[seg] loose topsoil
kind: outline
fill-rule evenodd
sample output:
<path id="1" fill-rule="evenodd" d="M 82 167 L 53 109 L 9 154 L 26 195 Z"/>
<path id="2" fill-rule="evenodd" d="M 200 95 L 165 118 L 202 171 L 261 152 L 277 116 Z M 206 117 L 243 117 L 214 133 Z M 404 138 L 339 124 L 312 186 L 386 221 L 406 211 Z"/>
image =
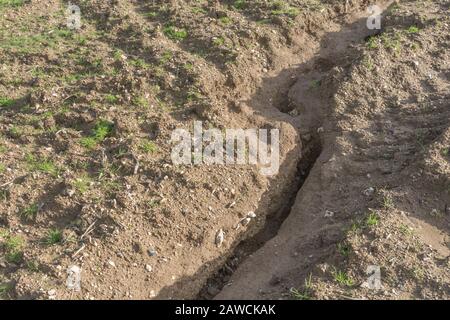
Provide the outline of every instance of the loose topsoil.
<path id="1" fill-rule="evenodd" d="M 264 1 L 113 0 L 71 1 L 81 8 L 81 30 L 67 29 L 67 1 L 42 1 L 0 0 L 0 298 L 5 299 L 358 299 L 448 299 L 450 295 L 450 188 L 449 1 L 379 2 L 383 9 L 382 30 L 370 30 L 366 27 L 368 0 L 310 0 Z M 171 133 L 179 127 L 192 131 L 194 121 L 202 121 L 205 128 L 279 128 L 281 163 L 279 174 L 267 177 L 255 165 L 174 165 L 171 160 Z M 81 291 L 66 288 L 67 269 L 74 265 L 81 267 Z M 368 266 L 381 267 L 381 288 L 367 288 Z M 215 240 L 220 229 L 225 238 L 219 247 Z M 240 223 L 251 212 L 256 215 L 247 225 Z"/>

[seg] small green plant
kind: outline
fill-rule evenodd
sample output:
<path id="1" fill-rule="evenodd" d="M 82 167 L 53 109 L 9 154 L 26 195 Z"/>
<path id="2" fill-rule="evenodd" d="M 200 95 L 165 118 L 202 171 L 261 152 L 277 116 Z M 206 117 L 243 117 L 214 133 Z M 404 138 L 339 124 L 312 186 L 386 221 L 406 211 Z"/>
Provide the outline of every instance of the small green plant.
<path id="1" fill-rule="evenodd" d="M 246 0 L 236 0 L 235 2 L 234 0 L 233 7 L 236 9 L 240 10 L 244 9 L 244 8 L 246 4 Z"/>
<path id="2" fill-rule="evenodd" d="M 295 299 L 300 300 L 309 300 L 311 299 L 312 279 L 312 274 L 309 274 L 308 278 L 305 279 L 305 284 L 302 291 L 301 289 L 301 291 L 295 288 L 291 288 L 290 291 L 291 294 Z"/>
<path id="3" fill-rule="evenodd" d="M 271 23 L 271 20 L 269 19 L 260 19 L 262 20 L 258 20 L 255 22 L 259 25 L 266 25 Z"/>
<path id="4" fill-rule="evenodd" d="M 19 264 L 22 260 L 23 256 L 23 253 L 20 251 L 11 251 L 13 252 L 8 252 L 6 255 L 6 260 L 11 263 Z"/>
<path id="5" fill-rule="evenodd" d="M 288 15 L 289 17 L 293 18 L 297 17 L 300 13 L 300 10 L 298 8 L 290 7 L 286 10 L 285 10 L 284 14 Z"/>
<path id="6" fill-rule="evenodd" d="M 115 153 L 117 158 L 119 158 L 127 154 L 128 153 L 128 149 L 125 147 L 120 147 L 116 150 L 118 151 Z"/>
<path id="7" fill-rule="evenodd" d="M 300 14 L 300 10 L 298 8 L 292 7 L 288 5 L 283 1 L 278 1 L 278 0 L 273 2 L 271 14 L 274 15 L 285 15 L 291 18 L 294 18 Z"/>
<path id="8" fill-rule="evenodd" d="M 157 16 L 158 16 L 158 12 L 152 11 L 150 11 L 146 13 L 145 12 L 144 16 L 149 18 L 153 18 Z"/>
<path id="9" fill-rule="evenodd" d="M 383 204 L 382 204 L 384 209 L 386 210 L 391 209 L 394 207 L 394 203 L 391 195 L 387 194 L 386 193 L 383 197 Z"/>
<path id="10" fill-rule="evenodd" d="M 188 91 L 187 96 L 186 98 L 188 102 L 194 101 L 198 101 L 199 100 L 203 97 L 201 93 L 197 89 L 193 88 L 195 89 Z"/>
<path id="11" fill-rule="evenodd" d="M 337 248 L 338 252 L 344 257 L 348 257 L 350 255 L 351 249 L 351 245 L 349 243 L 345 242 L 340 242 L 342 243 L 338 243 Z"/>
<path id="12" fill-rule="evenodd" d="M 49 160 L 43 160 L 45 161 L 38 162 L 36 165 L 36 169 L 42 172 L 48 173 L 52 175 L 57 175 L 59 170 L 53 162 Z"/>
<path id="13" fill-rule="evenodd" d="M 0 238 L 7 238 L 9 236 L 9 232 L 7 230 L 3 229 L 0 228 Z"/>
<path id="14" fill-rule="evenodd" d="M 9 195 L 9 191 L 4 189 L 1 189 L 0 192 L 0 201 L 5 201 L 7 200 Z"/>
<path id="15" fill-rule="evenodd" d="M 421 30 L 416 26 L 410 26 L 407 30 L 407 32 L 411 34 L 417 33 Z"/>
<path id="16" fill-rule="evenodd" d="M 81 35 L 76 35 L 76 37 L 75 37 L 78 44 L 82 46 L 86 45 L 86 44 L 88 40 L 87 38 Z"/>
<path id="17" fill-rule="evenodd" d="M 107 94 L 105 97 L 105 101 L 110 104 L 114 104 L 118 102 L 119 98 L 115 95 L 111 94 Z"/>
<path id="18" fill-rule="evenodd" d="M 5 246 L 7 251 L 15 251 L 19 250 L 23 247 L 24 241 L 20 236 L 7 236 L 6 243 L 5 241 Z"/>
<path id="19" fill-rule="evenodd" d="M 97 145 L 97 141 L 92 137 L 85 137 L 80 140 L 80 144 L 84 147 L 88 149 L 92 149 Z"/>
<path id="20" fill-rule="evenodd" d="M 33 170 L 43 172 L 51 175 L 56 176 L 59 174 L 60 170 L 53 162 L 52 160 L 45 158 L 41 160 L 37 160 L 35 156 L 31 154 L 27 154 L 25 158 L 25 159 L 28 164 L 30 169 Z"/>
<path id="21" fill-rule="evenodd" d="M 366 221 L 366 226 L 368 227 L 372 227 L 377 225 L 379 221 L 379 219 L 377 214 L 373 212 L 371 212 L 367 218 Z"/>
<path id="22" fill-rule="evenodd" d="M 160 202 L 159 200 L 155 200 L 153 199 L 149 201 L 148 200 L 148 204 L 150 208 L 155 208 L 159 206 Z"/>
<path id="23" fill-rule="evenodd" d="M 347 232 L 348 234 L 353 233 L 357 233 L 362 230 L 362 228 L 364 225 L 362 221 L 358 220 L 353 220 L 350 226 L 347 230 Z"/>
<path id="24" fill-rule="evenodd" d="M 39 264 L 35 261 L 27 261 L 26 263 L 26 267 L 29 271 L 34 272 L 39 272 L 40 268 L 39 269 Z"/>
<path id="25" fill-rule="evenodd" d="M 310 83 L 310 89 L 315 88 L 317 88 L 321 86 L 321 80 L 319 80 L 315 79 L 317 80 L 312 80 Z"/>
<path id="26" fill-rule="evenodd" d="M 167 25 L 163 30 L 163 33 L 169 38 L 173 40 L 179 41 L 183 40 L 188 37 L 188 33 L 185 29 L 176 27 L 171 25 Z"/>
<path id="27" fill-rule="evenodd" d="M 72 182 L 72 186 L 78 191 L 82 194 L 86 193 L 89 189 L 92 181 L 87 175 L 85 175 L 81 177 L 77 179 L 76 179 Z"/>
<path id="28" fill-rule="evenodd" d="M 12 126 L 9 130 L 9 135 L 13 138 L 18 138 L 22 136 L 23 132 L 24 131 L 20 128 L 16 126 Z"/>
<path id="29" fill-rule="evenodd" d="M 10 298 L 10 293 L 13 287 L 10 283 L 1 283 L 0 286 L 0 299 L 6 299 Z"/>
<path id="30" fill-rule="evenodd" d="M 22 210 L 21 215 L 25 220 L 31 220 L 35 219 L 39 210 L 39 205 L 37 204 L 33 204 L 29 206 Z"/>
<path id="31" fill-rule="evenodd" d="M 14 104 L 14 100 L 9 98 L 4 97 L 0 97 L 0 107 L 9 107 L 13 105 Z"/>
<path id="32" fill-rule="evenodd" d="M 410 236 L 413 235 L 413 230 L 411 228 L 404 224 L 400 225 L 399 229 L 400 233 L 406 236 Z"/>
<path id="33" fill-rule="evenodd" d="M 333 272 L 333 276 L 336 282 L 338 282 L 340 285 L 350 287 L 354 285 L 354 281 L 346 272 L 338 270 L 335 269 Z"/>
<path id="34" fill-rule="evenodd" d="M 135 60 L 130 60 L 130 64 L 139 68 L 146 69 L 150 68 L 152 66 L 146 62 L 142 59 L 133 59 Z"/>
<path id="35" fill-rule="evenodd" d="M 400 33 L 388 34 L 390 33 L 383 33 L 381 37 L 382 42 L 385 48 L 390 49 L 396 54 L 400 53 L 401 46 L 400 37 Z"/>
<path id="36" fill-rule="evenodd" d="M 367 41 L 367 45 L 369 49 L 374 49 L 378 48 L 378 38 L 376 36 L 372 36 L 370 37 L 369 37 Z"/>
<path id="37" fill-rule="evenodd" d="M 226 16 L 219 18 L 219 20 L 222 24 L 227 25 L 231 24 L 232 23 L 232 19 Z"/>
<path id="38" fill-rule="evenodd" d="M 116 61 L 118 61 L 122 59 L 123 53 L 121 50 L 118 49 L 114 51 L 113 56 Z"/>
<path id="39" fill-rule="evenodd" d="M 15 263 L 18 264 L 22 260 L 23 254 L 22 250 L 24 246 L 24 239 L 19 236 L 8 236 L 6 237 L 5 246 L 6 254 L 5 256 L 7 261 L 11 263 Z"/>
<path id="40" fill-rule="evenodd" d="M 80 140 L 81 145 L 88 149 L 92 149 L 93 148 L 99 143 L 100 143 L 107 137 L 111 134 L 114 128 L 114 124 L 111 122 L 104 120 L 99 120 L 96 124 L 92 131 L 90 136 L 89 137 L 85 137 Z"/>
<path id="41" fill-rule="evenodd" d="M 50 246 L 50 245 L 54 245 L 62 242 L 63 238 L 63 236 L 62 231 L 61 231 L 57 229 L 52 229 L 48 231 L 46 236 L 44 240 L 45 243 Z"/>
<path id="42" fill-rule="evenodd" d="M 191 9 L 192 13 L 197 14 L 206 14 L 207 12 L 206 10 L 200 7 L 194 7 Z"/>
<path id="43" fill-rule="evenodd" d="M 411 271 L 411 275 L 416 279 L 420 281 L 423 281 L 425 277 L 425 273 L 424 269 L 423 269 L 419 266 L 415 267 L 413 267 Z"/>
<path id="44" fill-rule="evenodd" d="M 301 291 L 295 288 L 291 288 L 290 291 L 291 296 L 297 300 L 310 300 L 311 298 L 309 294 L 306 290 Z"/>
<path id="45" fill-rule="evenodd" d="M 420 48 L 420 44 L 418 43 L 411 43 L 410 46 L 412 50 L 416 51 Z"/>
<path id="46" fill-rule="evenodd" d="M 173 57 L 173 52 L 169 50 L 164 51 L 164 52 L 159 60 L 160 65 L 166 65 Z"/>
<path id="47" fill-rule="evenodd" d="M 60 29 L 56 30 L 55 34 L 57 37 L 66 38 L 71 38 L 73 36 L 73 32 L 71 30 L 67 29 Z"/>
<path id="48" fill-rule="evenodd" d="M 3 7 L 17 7 L 22 6 L 25 2 L 25 0 L 0 0 L 0 8 Z"/>
<path id="49" fill-rule="evenodd" d="M 220 46 L 224 45 L 225 41 L 226 40 L 222 37 L 217 37 L 219 38 L 214 38 L 213 40 L 213 44 L 216 46 Z"/>
<path id="50" fill-rule="evenodd" d="M 440 150 L 442 151 L 440 152 L 442 156 L 446 157 L 449 156 L 450 152 L 450 148 L 448 147 L 446 147 Z"/>
<path id="51" fill-rule="evenodd" d="M 145 97 L 141 96 L 135 96 L 132 101 L 134 105 L 141 107 L 146 108 L 149 106 L 148 100 Z"/>
<path id="52" fill-rule="evenodd" d="M 375 67 L 373 61 L 371 57 L 367 56 L 363 59 L 363 63 L 365 67 L 366 65 L 366 68 L 370 71 L 374 70 Z"/>
<path id="53" fill-rule="evenodd" d="M 142 150 L 147 153 L 153 153 L 158 149 L 153 141 L 145 140 L 141 143 L 140 147 L 141 149 Z"/>
<path id="54" fill-rule="evenodd" d="M 194 69 L 194 65 L 192 63 L 188 62 L 184 64 L 183 67 L 186 71 L 192 71 Z"/>

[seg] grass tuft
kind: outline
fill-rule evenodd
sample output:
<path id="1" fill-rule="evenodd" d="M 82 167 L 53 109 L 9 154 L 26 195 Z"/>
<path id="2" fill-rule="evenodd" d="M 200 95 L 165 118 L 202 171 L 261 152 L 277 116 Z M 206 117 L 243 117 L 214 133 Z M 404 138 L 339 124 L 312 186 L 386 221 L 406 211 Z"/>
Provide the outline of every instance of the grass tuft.
<path id="1" fill-rule="evenodd" d="M 18 7 L 24 5 L 25 1 L 26 0 L 0 0 L 0 8 L 3 7 Z"/>
<path id="2" fill-rule="evenodd" d="M 21 214 L 20 214 L 23 218 L 24 219 L 29 221 L 30 220 L 34 220 L 36 217 L 39 210 L 39 208 L 38 204 L 33 204 L 29 206 L 22 210 Z"/>
<path id="3" fill-rule="evenodd" d="M 166 36 L 172 40 L 180 41 L 185 39 L 188 35 L 188 33 L 185 29 L 176 27 L 171 25 L 167 25 L 163 30 L 163 32 Z"/>
<path id="4" fill-rule="evenodd" d="M 89 137 L 85 137 L 80 140 L 81 145 L 88 149 L 93 149 L 97 144 L 102 142 L 107 137 L 111 134 L 114 128 L 114 124 L 111 122 L 104 120 L 99 120 L 96 124 Z"/>
<path id="5" fill-rule="evenodd" d="M 140 149 L 147 153 L 153 153 L 157 151 L 157 147 L 155 143 L 151 141 L 147 140 L 145 140 L 141 143 L 140 148 Z"/>
<path id="6" fill-rule="evenodd" d="M 350 287 L 354 285 L 354 281 L 346 272 L 334 269 L 333 276 L 336 282 L 338 282 L 340 285 Z"/>
<path id="7" fill-rule="evenodd" d="M 10 107 L 14 104 L 14 100 L 9 98 L 4 97 L 0 97 L 0 107 L 6 107 L 4 108 Z"/>
<path id="8" fill-rule="evenodd" d="M 9 234 L 6 238 L 5 245 L 4 243 L 6 254 L 5 253 L 6 260 L 7 262 L 16 264 L 20 263 L 23 257 L 23 253 L 22 251 L 25 244 L 25 243 L 24 239 L 19 236 L 10 236 Z"/>
<path id="9" fill-rule="evenodd" d="M 62 231 L 61 231 L 57 229 L 52 229 L 50 230 L 49 230 L 45 238 L 45 243 L 50 246 L 50 245 L 54 245 L 62 242 L 63 238 L 63 236 Z"/>
<path id="10" fill-rule="evenodd" d="M 366 221 L 366 226 L 371 227 L 376 226 L 378 224 L 379 220 L 379 218 L 377 214 L 373 212 L 371 212 L 367 218 Z"/>

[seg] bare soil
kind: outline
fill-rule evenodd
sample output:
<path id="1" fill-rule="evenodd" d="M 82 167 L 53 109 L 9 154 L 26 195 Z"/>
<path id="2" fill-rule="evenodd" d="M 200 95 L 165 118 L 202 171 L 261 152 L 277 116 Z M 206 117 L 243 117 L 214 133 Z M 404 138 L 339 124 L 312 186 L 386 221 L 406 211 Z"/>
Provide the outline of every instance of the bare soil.
<path id="1" fill-rule="evenodd" d="M 450 294 L 449 121 L 449 2 L 443 0 L 384 3 L 383 30 L 373 32 L 366 27 L 368 1 L 309 0 L 269 1 L 108 0 L 71 1 L 81 8 L 83 27 L 74 32 L 66 29 L 66 1 L 0 1 L 0 297 L 6 299 L 308 299 L 448 299 Z M 172 165 L 170 135 L 175 128 L 185 128 L 191 131 L 195 120 L 203 121 L 205 128 L 280 128 L 281 166 L 278 176 L 264 177 L 257 166 L 178 166 Z M 383 289 L 371 290 L 363 286 L 368 265 L 381 266 Z M 82 291 L 66 288 L 67 268 L 73 264 L 82 268 Z M 250 211 L 257 215 L 248 225 L 235 228 Z M 214 242 L 220 228 L 226 235 L 221 247 Z"/>

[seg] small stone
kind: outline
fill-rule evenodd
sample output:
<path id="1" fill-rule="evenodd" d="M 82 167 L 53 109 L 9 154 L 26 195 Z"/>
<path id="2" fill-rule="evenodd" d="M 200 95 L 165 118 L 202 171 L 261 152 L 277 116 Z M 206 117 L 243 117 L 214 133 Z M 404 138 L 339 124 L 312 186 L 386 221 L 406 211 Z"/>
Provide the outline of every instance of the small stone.
<path id="1" fill-rule="evenodd" d="M 113 267 L 114 269 L 116 267 L 115 263 L 111 260 L 107 260 L 109 261 L 107 262 L 109 266 Z"/>
<path id="2" fill-rule="evenodd" d="M 319 267 L 320 271 L 325 274 L 328 270 L 329 269 L 329 265 L 325 263 L 324 264 L 320 264 Z"/>
<path id="3" fill-rule="evenodd" d="M 50 300 L 55 300 L 56 298 L 56 290 L 54 289 L 52 289 L 47 292 L 48 294 L 49 301 Z"/>
<path id="4" fill-rule="evenodd" d="M 329 210 L 326 210 L 325 215 L 323 215 L 327 218 L 330 218 L 334 216 L 335 213 Z"/>
<path id="5" fill-rule="evenodd" d="M 145 268 L 147 272 L 152 272 L 153 268 L 152 270 L 152 266 L 151 266 L 147 264 L 146 263 Z"/>
<path id="6" fill-rule="evenodd" d="M 152 298 L 156 297 L 156 294 L 154 290 L 151 290 L 150 293 L 150 298 Z"/>
<path id="7" fill-rule="evenodd" d="M 220 247 L 222 244 L 224 240 L 225 233 L 224 232 L 221 228 L 217 233 L 215 241 L 215 244 Z"/>
<path id="8" fill-rule="evenodd" d="M 75 190 L 73 189 L 67 189 L 66 188 L 65 193 L 68 197 L 72 197 L 75 193 Z"/>
<path id="9" fill-rule="evenodd" d="M 157 255 L 157 253 L 154 249 L 150 248 L 149 250 L 148 248 L 148 255 L 152 257 Z"/>
<path id="10" fill-rule="evenodd" d="M 79 266 L 73 265 L 67 269 L 67 276 L 66 285 L 69 290 L 80 291 L 81 289 L 81 269 Z"/>
<path id="11" fill-rule="evenodd" d="M 365 189 L 363 192 L 364 195 L 370 197 L 368 196 L 372 196 L 374 194 L 375 190 L 373 187 L 368 187 L 370 188 Z"/>
<path id="12" fill-rule="evenodd" d="M 247 215 L 248 218 L 256 218 L 256 214 L 252 211 L 250 211 Z"/>

